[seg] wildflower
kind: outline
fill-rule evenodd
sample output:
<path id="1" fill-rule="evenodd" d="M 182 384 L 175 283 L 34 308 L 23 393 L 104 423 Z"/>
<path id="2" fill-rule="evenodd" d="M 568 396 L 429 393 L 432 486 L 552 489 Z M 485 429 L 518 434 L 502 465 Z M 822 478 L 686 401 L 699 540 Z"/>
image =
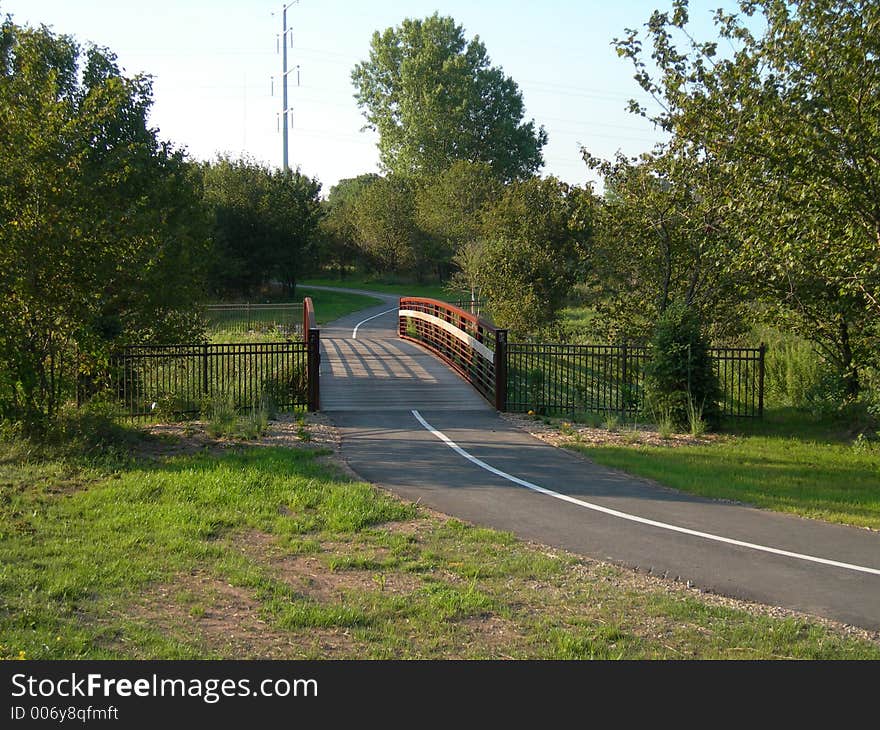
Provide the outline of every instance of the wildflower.
<path id="1" fill-rule="evenodd" d="M 526 415 L 533 416 L 535 415 L 535 412 L 533 410 L 529 410 Z"/>
<path id="2" fill-rule="evenodd" d="M 26 658 L 26 653 L 24 650 L 20 650 L 18 656 L 18 660 L 25 660 Z"/>

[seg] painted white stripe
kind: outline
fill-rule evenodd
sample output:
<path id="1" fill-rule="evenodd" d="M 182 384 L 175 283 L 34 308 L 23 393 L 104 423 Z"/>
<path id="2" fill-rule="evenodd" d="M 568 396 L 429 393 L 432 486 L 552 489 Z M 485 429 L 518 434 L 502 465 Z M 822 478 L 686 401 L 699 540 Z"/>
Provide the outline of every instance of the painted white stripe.
<path id="1" fill-rule="evenodd" d="M 427 321 L 440 327 L 459 339 L 467 343 L 487 360 L 494 363 L 494 352 L 474 337 L 458 328 L 453 324 L 433 315 L 427 313 L 414 310 L 400 310 L 399 317 L 409 317 L 422 320 Z"/>
<path id="2" fill-rule="evenodd" d="M 357 333 L 360 327 L 367 322 L 389 313 L 397 311 L 396 306 L 394 309 L 390 309 L 382 312 L 367 318 L 358 323 L 354 328 L 352 334 L 352 339 L 357 339 Z"/>
<path id="3" fill-rule="evenodd" d="M 851 564 L 814 556 L 797 553 L 694 530 L 633 515 L 582 500 L 547 489 L 499 470 L 467 452 L 444 434 L 431 426 L 416 409 L 411 412 L 423 427 L 461 456 L 478 466 L 502 478 L 533 491 L 582 507 L 626 520 L 705 539 L 797 559 L 880 576 L 880 569 Z"/>

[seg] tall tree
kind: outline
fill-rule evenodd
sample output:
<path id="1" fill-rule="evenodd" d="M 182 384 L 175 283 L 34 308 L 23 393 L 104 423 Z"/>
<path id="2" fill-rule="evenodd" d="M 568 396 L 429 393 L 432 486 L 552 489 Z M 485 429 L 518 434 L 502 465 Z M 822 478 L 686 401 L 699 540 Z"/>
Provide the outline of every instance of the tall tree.
<path id="1" fill-rule="evenodd" d="M 616 44 L 620 53 L 634 61 L 637 81 L 661 103 L 655 120 L 673 134 L 673 144 L 713 158 L 732 179 L 726 215 L 736 223 L 742 243 L 740 267 L 753 273 L 755 282 L 786 318 L 818 346 L 842 370 L 850 396 L 859 391 L 859 367 L 878 360 L 877 322 L 880 311 L 880 74 L 880 4 L 867 0 L 742 0 L 739 13 L 716 12 L 715 20 L 720 39 L 734 50 L 720 55 L 718 40 L 701 41 L 691 37 L 687 0 L 676 0 L 671 13 L 654 12 L 647 25 L 652 62 L 659 71 L 654 77 L 643 57 L 642 40 L 634 30 Z"/>
<path id="2" fill-rule="evenodd" d="M 360 250 L 357 244 L 356 213 L 357 198 L 368 186 L 381 177 L 373 173 L 366 173 L 353 178 L 342 179 L 330 189 L 329 195 L 322 205 L 323 213 L 319 230 L 319 242 L 317 254 L 317 262 L 320 266 L 335 267 L 342 279 L 349 267 L 354 266 L 360 257 Z"/>
<path id="3" fill-rule="evenodd" d="M 588 191 L 562 182 L 553 177 L 542 179 L 536 177 L 509 185 L 495 204 L 489 207 L 483 219 L 484 248 L 479 253 L 479 261 L 486 273 L 481 279 L 493 315 L 497 322 L 519 335 L 532 335 L 553 322 L 576 281 L 584 276 L 588 249 L 593 230 L 594 200 Z"/>
<path id="4" fill-rule="evenodd" d="M 400 26 L 373 34 L 369 59 L 356 65 L 352 72 L 358 104 L 363 108 L 369 128 L 378 130 L 380 158 L 387 171 L 400 175 L 430 176 L 438 174 L 457 160 L 488 163 L 500 179 L 509 180 L 524 178 L 533 173 L 543 164 L 542 151 L 548 137 L 543 127 L 536 129 L 534 121 L 524 122 L 524 103 L 517 84 L 498 67 L 492 67 L 485 47 L 478 37 L 466 42 L 463 28 L 450 18 L 435 14 L 423 20 L 405 19 Z"/>
<path id="5" fill-rule="evenodd" d="M 586 162 L 603 176 L 606 194 L 597 209 L 595 241 L 590 254 L 592 290 L 596 291 L 597 327 L 613 339 L 646 339 L 671 303 L 676 300 L 696 310 L 714 341 L 742 333 L 744 319 L 742 290 L 743 278 L 733 265 L 737 252 L 738 240 L 730 234 L 721 203 L 728 195 L 722 172 L 710 159 L 686 157 L 669 151 L 646 154 L 635 161 L 620 155 L 612 162 L 593 158 L 584 150 Z"/>
<path id="6" fill-rule="evenodd" d="M 358 195 L 355 205 L 355 226 L 358 246 L 371 267 L 377 271 L 416 274 L 421 280 L 432 265 L 430 246 L 426 243 L 424 234 L 416 223 L 415 212 L 414 185 L 410 180 L 392 174 L 372 182 Z"/>
<path id="7" fill-rule="evenodd" d="M 319 197 L 321 184 L 297 171 L 274 170 L 251 161 L 220 158 L 216 162 L 204 166 L 205 198 L 212 220 L 212 236 L 215 248 L 210 279 L 214 294 L 251 294 L 272 278 L 280 280 L 290 295 L 312 252 L 321 213 Z"/>
<path id="8" fill-rule="evenodd" d="M 462 160 L 454 163 L 436 177 L 426 181 L 416 192 L 416 218 L 421 229 L 435 240 L 434 249 L 438 267 L 443 279 L 455 257 L 462 261 L 470 261 L 475 251 L 474 246 L 481 239 L 482 217 L 487 206 L 499 197 L 502 186 L 493 173 L 490 165 L 480 162 L 476 163 Z M 467 254 L 462 250 L 468 248 Z"/>
<path id="9" fill-rule="evenodd" d="M 205 254 L 198 181 L 181 153 L 159 140 L 146 121 L 152 95 L 149 77 L 122 75 L 111 52 L 95 47 L 81 48 L 69 37 L 56 35 L 45 29 L 22 28 L 7 19 L 0 30 L 0 327 L 0 415 L 38 425 L 54 415 L 62 399 L 71 393 L 74 373 L 89 369 L 120 341 L 149 338 L 165 340 L 192 333 L 194 319 L 187 316 L 202 289 L 198 273 Z"/>

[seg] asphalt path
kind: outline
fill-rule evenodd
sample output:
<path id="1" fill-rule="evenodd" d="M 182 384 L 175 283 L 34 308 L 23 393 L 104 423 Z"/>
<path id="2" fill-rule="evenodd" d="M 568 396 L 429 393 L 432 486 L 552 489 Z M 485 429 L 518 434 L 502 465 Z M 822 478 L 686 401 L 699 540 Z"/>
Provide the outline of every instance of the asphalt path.
<path id="1" fill-rule="evenodd" d="M 535 439 L 502 419 L 470 386 L 420 347 L 397 339 L 396 297 L 368 292 L 384 304 L 341 319 L 322 329 L 322 407 L 341 431 L 343 457 L 358 475 L 407 499 L 470 522 L 512 532 L 519 537 L 681 581 L 707 591 L 829 618 L 872 630 L 880 630 L 880 534 L 687 495 L 646 480 L 609 469 Z"/>

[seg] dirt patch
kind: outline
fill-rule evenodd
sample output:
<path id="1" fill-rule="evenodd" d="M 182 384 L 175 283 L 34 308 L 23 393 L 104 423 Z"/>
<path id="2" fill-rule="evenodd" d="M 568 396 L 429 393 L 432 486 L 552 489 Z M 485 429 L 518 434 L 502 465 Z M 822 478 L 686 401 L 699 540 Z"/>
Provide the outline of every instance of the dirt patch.
<path id="1" fill-rule="evenodd" d="M 433 521 L 425 518 L 417 518 L 411 520 L 388 522 L 374 525 L 370 529 L 376 530 L 387 533 L 391 535 L 402 535 L 414 538 L 418 540 L 421 536 L 434 530 L 436 526 Z M 445 517 L 446 521 L 450 518 Z"/>
<path id="2" fill-rule="evenodd" d="M 613 430 L 592 427 L 559 419 L 548 419 L 524 414 L 500 413 L 503 419 L 531 435 L 555 446 L 564 446 L 572 444 L 581 444 L 587 446 L 626 446 L 630 447 L 651 446 L 673 447 L 704 445 L 724 437 L 717 434 L 708 434 L 698 437 L 687 434 L 674 433 L 665 437 L 648 425 L 622 426 Z"/>
<path id="3" fill-rule="evenodd" d="M 506 653 L 510 648 L 521 646 L 527 639 L 525 634 L 514 622 L 492 614 L 481 616 L 463 618 L 457 622 L 463 635 L 465 644 L 472 647 L 479 647 L 481 654 L 500 659 L 513 659 L 517 658 Z"/>
<path id="4" fill-rule="evenodd" d="M 315 601 L 327 604 L 338 602 L 350 593 L 383 592 L 394 594 L 408 594 L 420 586 L 419 577 L 400 571 L 387 571 L 380 569 L 365 570 L 354 568 L 343 568 L 332 570 L 327 564 L 328 558 L 337 552 L 347 556 L 361 553 L 353 550 L 352 544 L 339 544 L 339 549 L 328 548 L 322 543 L 323 552 L 303 555 L 286 553 L 283 547 L 274 542 L 273 536 L 257 531 L 251 531 L 237 537 L 235 544 L 244 552 L 257 561 L 268 566 L 278 580 L 288 584 L 298 593 Z M 382 548 L 370 548 L 370 552 L 379 560 L 386 551 Z"/>
<path id="5" fill-rule="evenodd" d="M 204 572 L 198 571 L 178 576 L 174 582 L 157 586 L 146 594 L 141 602 L 132 609 L 133 617 L 146 621 L 171 635 L 189 639 L 193 636 L 210 651 L 226 658 L 248 659 L 257 658 L 280 658 L 290 655 L 294 647 L 290 635 L 273 628 L 260 616 L 260 605 L 245 589 L 230 585 Z"/>

